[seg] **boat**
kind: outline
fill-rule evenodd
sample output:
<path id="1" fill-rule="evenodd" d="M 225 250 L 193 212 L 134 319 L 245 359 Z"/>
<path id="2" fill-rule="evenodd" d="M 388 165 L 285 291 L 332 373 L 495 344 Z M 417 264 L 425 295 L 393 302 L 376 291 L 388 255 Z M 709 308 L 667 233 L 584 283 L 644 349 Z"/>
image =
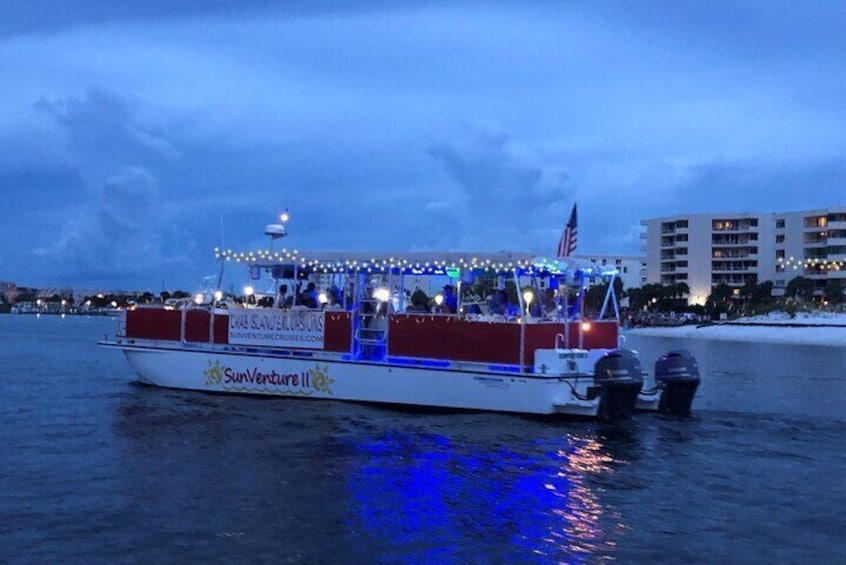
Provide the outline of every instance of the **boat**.
<path id="1" fill-rule="evenodd" d="M 271 239 L 269 249 L 249 252 L 214 249 L 221 269 L 216 286 L 197 293 L 191 303 L 139 306 L 123 311 L 115 336 L 98 344 L 123 351 L 141 383 L 163 387 L 219 393 L 248 394 L 544 415 L 561 415 L 612 420 L 629 418 L 636 410 L 656 410 L 687 415 L 700 379 L 695 359 L 688 352 L 670 352 L 657 361 L 655 377 L 646 380 L 637 353 L 621 346 L 618 316 L 605 317 L 606 310 L 618 308 L 611 283 L 598 319 L 585 318 L 582 298 L 591 280 L 614 278 L 615 270 L 572 258 L 545 258 L 518 252 L 369 254 L 340 252 L 273 251 L 273 242 L 288 234 L 283 224 L 272 224 L 264 231 Z M 245 266 L 251 282 L 239 296 L 219 289 L 225 265 Z M 410 288 L 439 277 L 448 283 L 432 299 Z"/>

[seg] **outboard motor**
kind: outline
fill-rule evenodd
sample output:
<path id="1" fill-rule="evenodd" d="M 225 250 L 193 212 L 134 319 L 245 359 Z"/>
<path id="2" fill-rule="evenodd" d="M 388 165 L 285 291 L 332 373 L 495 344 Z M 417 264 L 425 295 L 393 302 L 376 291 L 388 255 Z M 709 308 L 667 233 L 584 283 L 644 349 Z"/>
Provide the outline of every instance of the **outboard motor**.
<path id="1" fill-rule="evenodd" d="M 597 393 L 601 398 L 598 417 L 602 420 L 613 420 L 629 418 L 633 412 L 643 383 L 643 375 L 639 359 L 635 353 L 630 350 L 618 349 L 605 354 L 596 361 L 594 369 L 594 387 Z"/>
<path id="2" fill-rule="evenodd" d="M 657 360 L 655 366 L 655 379 L 657 387 L 662 391 L 659 406 L 659 411 L 682 416 L 690 414 L 693 399 L 700 382 L 700 371 L 695 357 L 688 350 L 675 350 L 667 353 Z"/>

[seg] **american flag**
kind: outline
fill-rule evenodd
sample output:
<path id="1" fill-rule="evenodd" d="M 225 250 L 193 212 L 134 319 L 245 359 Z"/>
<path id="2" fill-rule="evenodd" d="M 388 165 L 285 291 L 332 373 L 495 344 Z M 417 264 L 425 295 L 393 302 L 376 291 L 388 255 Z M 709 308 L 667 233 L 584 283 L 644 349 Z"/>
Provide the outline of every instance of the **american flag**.
<path id="1" fill-rule="evenodd" d="M 574 205 L 569 220 L 566 225 L 558 244 L 557 257 L 561 258 L 570 256 L 576 249 L 577 245 L 577 209 L 575 203 Z"/>

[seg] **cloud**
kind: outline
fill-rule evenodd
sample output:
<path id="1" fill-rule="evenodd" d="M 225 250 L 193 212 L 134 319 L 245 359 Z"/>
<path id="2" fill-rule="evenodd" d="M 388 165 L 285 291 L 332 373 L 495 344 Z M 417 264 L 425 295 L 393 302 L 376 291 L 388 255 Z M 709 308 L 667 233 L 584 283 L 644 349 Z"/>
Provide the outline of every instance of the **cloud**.
<path id="1" fill-rule="evenodd" d="M 72 96 L 56 100 L 40 99 L 33 105 L 35 109 L 53 118 L 67 134 L 69 147 L 82 168 L 99 169 L 103 167 L 127 167 L 143 161 L 179 158 L 180 154 L 167 139 L 163 125 L 150 123 L 150 117 L 142 118 L 139 114 L 139 103 L 131 98 L 124 98 L 100 88 L 89 88 L 84 97 L 78 98 Z"/>
<path id="2" fill-rule="evenodd" d="M 431 201 L 425 208 L 429 211 L 454 217 L 453 231 L 461 247 L 489 248 L 492 243 L 498 246 L 531 245 L 531 235 L 536 229 L 558 224 L 558 216 L 562 213 L 573 193 L 569 177 L 562 167 L 544 164 L 540 158 L 526 146 L 517 142 L 504 129 L 488 124 L 476 124 L 466 128 L 450 139 L 433 145 L 429 151 L 430 155 L 441 164 L 451 180 L 455 191 L 444 199 Z"/>
<path id="3" fill-rule="evenodd" d="M 91 192 L 90 198 L 83 202 L 64 224 L 55 242 L 47 246 L 36 249 L 36 255 L 50 262 L 54 270 L 65 273 L 66 278 L 98 279 L 104 281 L 136 281 L 146 279 L 151 271 L 163 273 L 170 268 L 191 266 L 186 253 L 194 248 L 190 240 L 182 240 L 176 253 L 169 249 L 175 238 L 162 214 L 158 181 L 142 168 L 132 166 L 111 177 L 101 186 Z"/>
<path id="4" fill-rule="evenodd" d="M 677 209 L 702 212 L 731 210 L 759 212 L 788 211 L 794 209 L 807 209 L 846 205 L 846 195 L 842 187 L 846 186 L 846 159 L 838 158 L 812 162 L 770 161 L 762 159 L 750 160 L 735 160 L 721 159 L 690 165 L 679 169 L 676 204 Z"/>
<path id="5" fill-rule="evenodd" d="M 24 34 L 56 32 L 81 26 L 150 21 L 214 17 L 226 18 L 285 17 L 296 17 L 403 9 L 440 3 L 430 0 L 406 1 L 400 6 L 391 0 L 283 0 L 279 1 L 257 0 L 241 0 L 234 2 L 223 0 L 146 0 L 142 2 L 134 0 L 75 0 L 72 5 L 64 0 L 28 0 L 24 2 L 9 2 L 4 7 L 3 16 L 0 20 L 0 38 Z"/>
<path id="6" fill-rule="evenodd" d="M 799 209 L 842 201 L 845 98 L 843 6 L 838 3 L 809 5 L 783 2 L 738 5 L 724 2 L 674 6 L 648 0 L 629 10 L 616 2 L 567 3 L 546 1 L 524 3 L 424 2 L 350 1 L 139 1 L 9 2 L 0 19 L 0 64 L 7 80 L 0 86 L 0 190 L 7 198 L 0 212 L 0 236 L 40 247 L 44 263 L 32 261 L 31 247 L 5 251 L 2 278 L 85 276 L 111 247 L 106 243 L 90 258 L 77 250 L 85 238 L 127 232 L 125 244 L 141 249 L 163 265 L 196 242 L 200 267 L 220 240 L 218 217 L 224 216 L 227 245 L 240 248 L 265 245 L 260 228 L 283 206 L 292 208 L 291 243 L 299 248 L 553 250 L 573 202 L 580 203 L 580 249 L 595 252 L 638 252 L 637 224 L 642 217 L 709 210 Z M 143 212 L 151 242 L 121 211 L 106 206 L 108 198 L 134 200 L 133 187 L 146 186 L 160 204 Z M 180 271 L 183 282 L 199 279 L 199 267 Z M 141 281 L 160 278 L 154 260 Z M 125 261 L 109 265 L 113 270 L 133 267 Z M 76 259 L 58 264 L 64 253 Z"/>
<path id="7" fill-rule="evenodd" d="M 67 157 L 77 172 L 77 187 L 82 187 L 71 200 L 64 186 L 50 186 L 40 204 L 41 213 L 49 216 L 53 237 L 36 249 L 34 254 L 41 259 L 43 268 L 62 280 L 134 281 L 136 285 L 149 279 L 151 273 L 166 273 L 172 266 L 191 267 L 192 261 L 184 254 L 194 246 L 193 238 L 188 238 L 169 227 L 169 208 L 163 200 L 156 167 L 181 160 L 182 155 L 168 139 L 165 128 L 143 113 L 140 101 L 98 88 L 89 88 L 83 97 L 70 96 L 53 100 L 41 98 L 33 105 L 36 111 L 51 118 L 65 138 Z"/>

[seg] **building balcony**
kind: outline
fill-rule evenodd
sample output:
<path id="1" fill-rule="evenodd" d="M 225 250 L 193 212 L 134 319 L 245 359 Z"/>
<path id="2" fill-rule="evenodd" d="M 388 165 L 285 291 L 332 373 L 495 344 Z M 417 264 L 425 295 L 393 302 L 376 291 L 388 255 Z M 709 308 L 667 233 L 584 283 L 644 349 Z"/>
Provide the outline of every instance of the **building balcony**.
<path id="1" fill-rule="evenodd" d="M 745 285 L 746 280 L 724 279 L 712 279 L 712 285 L 725 284 L 731 287 L 741 287 Z"/>
<path id="2" fill-rule="evenodd" d="M 758 226 L 736 226 L 738 227 L 724 228 L 712 228 L 712 234 L 715 235 L 730 233 L 728 234 L 753 233 L 757 233 L 759 230 Z"/>
<path id="3" fill-rule="evenodd" d="M 724 267 L 712 267 L 712 273 L 729 273 L 752 274 L 758 272 L 758 267 L 738 267 L 726 266 Z"/>
<path id="4" fill-rule="evenodd" d="M 759 239 L 748 237 L 724 237 L 722 238 L 712 238 L 711 243 L 712 247 L 742 245 L 756 245 L 759 243 Z"/>
<path id="5" fill-rule="evenodd" d="M 846 237 L 831 237 L 833 238 L 828 238 L 827 241 L 828 245 L 835 246 L 846 246 Z"/>
<path id="6" fill-rule="evenodd" d="M 729 254 L 713 255 L 712 253 L 711 259 L 714 261 L 732 261 L 753 259 L 757 259 L 758 255 L 757 253 L 750 253 L 739 253 Z"/>

